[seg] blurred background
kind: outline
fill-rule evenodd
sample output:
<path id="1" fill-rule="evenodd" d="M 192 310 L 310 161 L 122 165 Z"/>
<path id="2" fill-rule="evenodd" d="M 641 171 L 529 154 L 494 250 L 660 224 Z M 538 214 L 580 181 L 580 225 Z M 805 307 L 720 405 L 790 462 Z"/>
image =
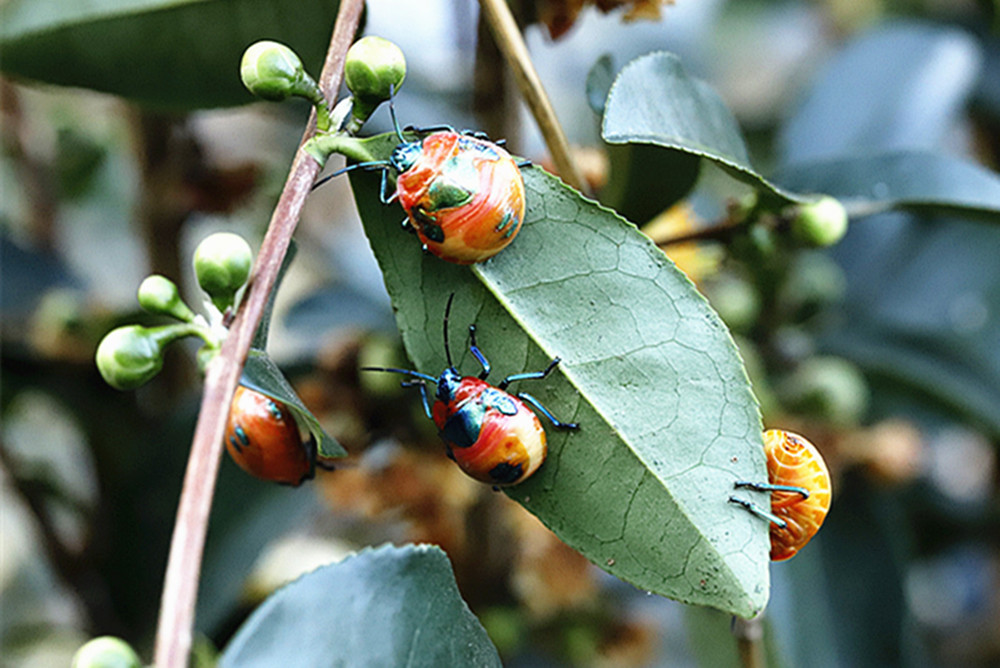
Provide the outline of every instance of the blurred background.
<path id="1" fill-rule="evenodd" d="M 157 321 L 139 311 L 134 292 L 145 275 L 159 272 L 178 282 L 190 304 L 200 303 L 189 259 L 198 241 L 215 230 L 236 231 L 258 245 L 308 116 L 306 105 L 256 103 L 238 82 L 239 54 L 257 38 L 285 40 L 317 75 L 337 9 L 324 2 L 168 1 L 105 0 L 75 8 L 51 1 L 0 3 L 0 139 L 0 410 L 0 665 L 67 666 L 74 650 L 91 635 L 118 634 L 149 656 L 178 495 L 199 400 L 200 381 L 191 351 L 171 350 L 163 374 L 136 392 L 113 391 L 99 377 L 92 359 L 99 338 L 117 324 Z M 1000 664 L 997 441 L 1000 431 L 1000 219 L 995 208 L 975 216 L 905 212 L 855 218 L 846 239 L 828 251 L 787 251 L 774 282 L 756 281 L 746 258 L 718 244 L 672 246 L 669 253 L 706 294 L 737 336 L 768 425 L 798 429 L 821 447 L 834 475 L 834 507 L 821 534 L 792 561 L 771 566 L 773 586 L 765 624 L 774 666 L 988 666 Z M 515 503 L 464 477 L 445 456 L 415 397 L 384 376 L 358 378 L 361 364 L 406 364 L 379 272 L 361 229 L 347 179 L 336 179 L 310 196 L 296 236 L 299 252 L 279 294 L 269 348 L 311 410 L 351 454 L 349 465 L 294 490 L 257 481 L 225 459 L 213 512 L 198 606 L 198 651 L 207 663 L 259 601 L 281 583 L 368 544 L 427 540 L 447 550 L 464 596 L 510 666 L 736 666 L 726 616 L 648 595 L 603 573 L 560 542 Z M 607 12 L 579 1 L 515 2 L 534 61 L 594 191 L 655 236 L 710 224 L 748 190 L 707 165 L 683 202 L 669 201 L 670 168 L 652 172 L 651 192 L 608 187 L 635 159 L 609 151 L 586 93 L 590 68 L 607 53 L 614 72 L 638 55 L 666 49 L 718 91 L 740 121 L 758 170 L 792 172 L 797 162 L 881 150 L 918 149 L 960 157 L 995 171 L 1000 149 L 1000 3 L 983 0 L 683 0 L 630 3 Z M 407 82 L 395 102 L 401 123 L 481 128 L 538 164 L 548 164 L 543 145 L 471 1 L 372 0 L 363 31 L 396 41 L 408 58 Z M 382 109 L 371 122 L 372 134 L 392 127 Z"/>

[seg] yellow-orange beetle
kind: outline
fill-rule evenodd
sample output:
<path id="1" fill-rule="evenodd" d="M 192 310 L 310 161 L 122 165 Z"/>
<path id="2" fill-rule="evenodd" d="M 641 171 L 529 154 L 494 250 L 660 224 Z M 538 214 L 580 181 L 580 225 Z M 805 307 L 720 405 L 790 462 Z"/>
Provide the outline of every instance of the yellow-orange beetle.
<path id="1" fill-rule="evenodd" d="M 812 443 L 800 435 L 778 429 L 771 429 L 764 433 L 769 483 L 738 481 L 734 487 L 772 492 L 770 513 L 743 499 L 730 497 L 731 501 L 770 521 L 771 560 L 775 561 L 790 559 L 816 534 L 828 513 L 832 499 L 831 478 L 822 456 Z"/>

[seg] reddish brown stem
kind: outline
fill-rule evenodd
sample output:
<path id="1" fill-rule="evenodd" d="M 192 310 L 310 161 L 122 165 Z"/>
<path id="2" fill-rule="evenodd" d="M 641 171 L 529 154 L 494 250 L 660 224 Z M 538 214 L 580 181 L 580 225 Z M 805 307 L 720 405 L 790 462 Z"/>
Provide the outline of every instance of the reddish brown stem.
<path id="1" fill-rule="evenodd" d="M 199 576 L 207 526 L 220 460 L 228 409 L 256 328 L 260 320 L 300 215 L 302 207 L 319 170 L 318 164 L 301 150 L 301 143 L 259 252 L 246 297 L 217 358 L 208 368 L 200 412 L 193 439 L 170 550 L 158 623 L 154 662 L 158 668 L 184 668 L 187 664 L 192 641 Z M 363 0 L 341 0 L 332 38 L 320 79 L 320 85 L 328 99 L 333 99 L 340 85 L 346 53 L 354 38 L 363 8 Z M 312 135 L 315 125 L 314 112 L 302 139 L 302 144 Z"/>

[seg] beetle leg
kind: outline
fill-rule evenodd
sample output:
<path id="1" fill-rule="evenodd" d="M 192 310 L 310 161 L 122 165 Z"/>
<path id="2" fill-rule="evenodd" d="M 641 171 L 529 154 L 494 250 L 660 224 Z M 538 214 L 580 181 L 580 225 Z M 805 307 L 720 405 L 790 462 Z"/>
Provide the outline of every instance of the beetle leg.
<path id="1" fill-rule="evenodd" d="M 547 377 L 552 370 L 559 364 L 561 358 L 557 357 L 553 359 L 545 370 L 538 372 L 529 372 L 510 375 L 503 379 L 497 387 L 503 391 L 511 383 L 519 380 L 542 379 Z"/>
<path id="2" fill-rule="evenodd" d="M 401 223 L 402 229 L 408 232 L 415 234 L 417 230 L 409 218 L 405 218 Z"/>
<path id="3" fill-rule="evenodd" d="M 524 159 L 516 163 L 516 165 L 519 169 L 523 169 L 524 167 L 528 167 L 532 166 L 533 163 L 529 160 Z"/>
<path id="4" fill-rule="evenodd" d="M 795 493 L 801 495 L 803 500 L 808 499 L 810 495 L 809 491 L 803 487 L 787 485 L 746 481 L 738 481 L 734 483 L 734 487 L 738 489 L 740 488 L 751 489 L 755 491 L 773 492 L 776 491 Z"/>
<path id="5" fill-rule="evenodd" d="M 579 429 L 578 423 L 566 423 L 559 420 L 535 398 L 526 393 L 519 393 L 515 396 L 530 404 L 537 410 L 552 422 L 555 427 L 562 429 Z"/>
<path id="6" fill-rule="evenodd" d="M 429 419 L 432 419 L 432 415 L 426 387 L 426 382 L 423 380 L 415 380 L 413 381 L 405 381 L 401 383 L 401 387 L 418 387 L 421 395 L 424 412 Z"/>
<path id="7" fill-rule="evenodd" d="M 380 184 L 380 201 L 384 204 L 390 204 L 395 194 L 394 192 L 391 196 L 386 195 L 386 190 L 388 182 L 388 177 L 387 175 L 388 169 L 386 169 L 382 172 Z"/>
<path id="8" fill-rule="evenodd" d="M 478 347 L 476 341 L 476 328 L 474 324 L 469 326 L 470 342 L 470 350 L 482 367 L 482 372 L 477 376 L 481 380 L 486 380 L 491 370 L 490 364 L 485 356 Z"/>
<path id="9" fill-rule="evenodd" d="M 749 501 L 731 496 L 727 499 L 730 503 L 734 503 L 741 506 L 753 514 L 774 524 L 783 529 L 787 527 L 787 522 L 779 517 L 755 504 Z"/>

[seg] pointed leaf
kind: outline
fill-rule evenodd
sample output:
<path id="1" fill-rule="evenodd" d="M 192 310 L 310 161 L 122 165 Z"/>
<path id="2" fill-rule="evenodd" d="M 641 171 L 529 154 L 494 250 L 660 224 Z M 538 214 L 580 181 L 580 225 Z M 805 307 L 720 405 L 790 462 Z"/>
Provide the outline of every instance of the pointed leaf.
<path id="1" fill-rule="evenodd" d="M 657 52 L 632 60 L 619 74 L 608 96 L 602 130 L 603 139 L 614 144 L 637 143 L 657 146 L 710 160 L 735 178 L 782 200 L 800 202 L 810 199 L 778 187 L 759 174 L 751 165 L 742 134 L 735 119 L 716 92 L 705 82 L 686 74 L 677 55 L 665 52 Z M 670 179 L 672 174 L 663 174 L 663 180 Z"/>
<path id="2" fill-rule="evenodd" d="M 318 456 L 325 458 L 345 457 L 347 453 L 339 443 L 325 432 L 317 418 L 308 410 L 275 363 L 263 350 L 251 349 L 247 358 L 240 381 L 240 384 L 260 392 L 287 405 L 292 410 L 300 424 L 306 425 L 317 444 Z"/>
<path id="3" fill-rule="evenodd" d="M 735 480 L 766 478 L 759 413 L 738 354 L 725 327 L 686 277 L 635 226 L 580 195 L 537 167 L 524 170 L 529 206 L 522 230 L 511 246 L 487 262 L 470 268 L 449 264 L 421 252 L 417 240 L 400 229 L 401 209 L 379 204 L 377 176 L 355 173 L 352 182 L 367 234 L 381 266 L 407 349 L 418 370 L 436 375 L 446 364 L 440 328 L 447 295 L 457 293 L 451 317 L 452 353 L 459 368 L 469 374 L 478 367 L 463 349 L 465 327 L 476 322 L 480 348 L 491 359 L 496 376 L 542 369 L 555 355 L 563 359 L 560 369 L 543 381 L 522 381 L 512 388 L 530 392 L 562 420 L 580 422 L 580 431 L 568 432 L 548 427 L 549 457 L 536 475 L 506 492 L 543 520 L 562 539 L 609 572 L 652 592 L 746 616 L 761 610 L 768 597 L 767 526 L 728 501 Z"/>
<path id="4" fill-rule="evenodd" d="M 1000 222 L 1000 177 L 982 166 L 947 155 L 913 151 L 901 151 L 871 155 L 853 156 L 789 165 L 774 178 L 799 190 L 826 193 L 838 198 L 850 209 L 853 216 L 868 215 L 901 208 L 959 214 Z"/>
<path id="5" fill-rule="evenodd" d="M 293 46 L 311 72 L 319 71 L 337 10 L 337 3 L 324 0 L 285 3 L 280 0 L 90 0 L 84 3 L 61 0 L 11 0 L 0 4 L 0 67 L 5 73 L 48 83 L 84 87 L 121 96 L 157 107 L 182 109 L 244 104 L 256 100 L 241 85 L 238 73 L 242 53 L 252 42 L 265 38 L 285 42 Z"/>
<path id="6" fill-rule="evenodd" d="M 337 564 L 322 567 L 272 594 L 244 623 L 222 655 L 218 666 L 248 668 L 258 666 L 397 666 L 437 668 L 443 666 L 501 666 L 499 657 L 486 633 L 460 596 L 448 559 L 438 547 L 409 545 L 401 548 L 386 546 L 365 550 Z"/>

